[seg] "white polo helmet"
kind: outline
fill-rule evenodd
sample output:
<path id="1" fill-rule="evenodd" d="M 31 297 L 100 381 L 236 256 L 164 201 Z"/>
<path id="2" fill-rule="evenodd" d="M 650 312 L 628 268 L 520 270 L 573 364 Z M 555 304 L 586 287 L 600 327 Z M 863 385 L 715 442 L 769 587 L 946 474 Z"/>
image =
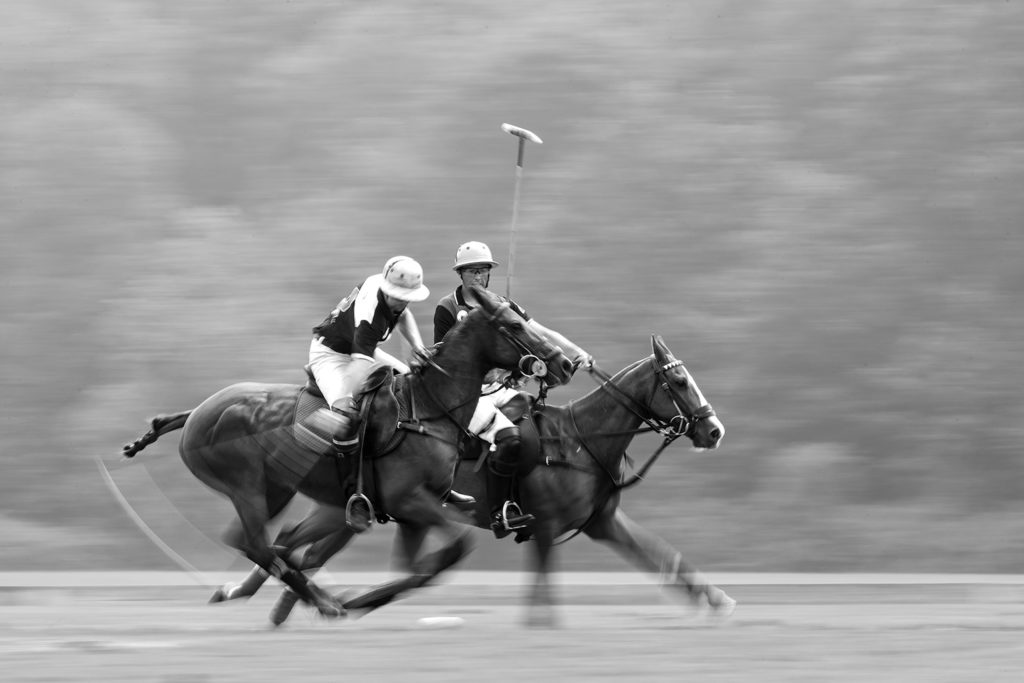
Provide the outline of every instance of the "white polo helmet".
<path id="1" fill-rule="evenodd" d="M 380 287 L 385 294 L 398 299 L 409 302 L 421 302 L 429 296 L 429 289 L 423 285 L 423 269 L 417 261 L 409 257 L 399 255 L 391 258 L 386 262 L 382 273 L 383 277 Z"/>
<path id="2" fill-rule="evenodd" d="M 453 270 L 457 271 L 463 268 L 474 266 L 487 265 L 493 267 L 499 265 L 498 262 L 494 261 L 489 247 L 484 243 L 476 241 L 472 241 L 462 244 L 457 250 Z"/>

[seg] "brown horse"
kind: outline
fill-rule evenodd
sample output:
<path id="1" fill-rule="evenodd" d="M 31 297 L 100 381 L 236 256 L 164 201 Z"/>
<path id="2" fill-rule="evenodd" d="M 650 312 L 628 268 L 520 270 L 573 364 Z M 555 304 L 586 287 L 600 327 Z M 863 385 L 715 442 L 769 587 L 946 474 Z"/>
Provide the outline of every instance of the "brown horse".
<path id="1" fill-rule="evenodd" d="M 243 383 L 224 388 L 192 410 L 153 419 L 150 431 L 123 451 L 128 458 L 165 433 L 183 428 L 179 451 L 184 462 L 198 479 L 231 500 L 239 518 L 225 540 L 264 570 L 284 582 L 294 594 L 327 616 L 344 616 L 347 607 L 315 585 L 287 557 L 269 546 L 265 527 L 296 494 L 296 490 L 328 506 L 345 507 L 356 475 L 379 519 L 392 518 L 412 530 L 439 530 L 446 543 L 436 552 L 409 560 L 410 575 L 397 592 L 420 586 L 462 558 L 469 550 L 464 528 L 448 519 L 441 500 L 450 489 L 458 460 L 458 443 L 465 434 L 480 393 L 485 373 L 495 367 L 515 369 L 526 359 L 531 367 L 541 358 L 547 369 L 544 381 L 556 385 L 570 380 L 574 367 L 560 350 L 550 344 L 507 305 L 481 290 L 475 292 L 482 305 L 471 313 L 421 370 L 394 379 L 394 391 L 389 390 L 390 371 L 382 388 L 364 398 L 363 457 L 340 458 L 310 450 L 309 432 L 295 418 L 304 388 L 298 385 Z"/>
<path id="2" fill-rule="evenodd" d="M 539 454 L 520 472 L 519 495 L 525 507 L 537 516 L 528 533 L 534 538 L 535 580 L 528 603 L 527 624 L 539 626 L 554 625 L 553 595 L 549 579 L 552 550 L 560 536 L 581 533 L 607 544 L 643 570 L 660 574 L 663 583 L 687 594 L 695 603 L 703 601 L 719 614 L 730 614 L 736 602 L 683 560 L 681 554 L 662 539 L 630 519 L 620 507 L 620 491 L 638 482 L 663 449 L 683 435 L 698 449 L 717 449 L 725 429 L 683 363 L 675 359 L 660 337 L 652 337 L 653 355 L 635 362 L 611 377 L 593 367 L 592 373 L 600 379 L 600 387 L 566 406 L 533 407 L 533 420 L 538 434 Z M 300 563 L 305 571 L 320 567 L 352 538 L 352 533 L 338 526 L 344 512 L 329 506 L 319 506 L 295 527 L 282 532 L 279 542 L 293 549 L 311 543 Z M 465 465 L 458 470 L 454 486 L 459 491 L 476 496 L 477 505 L 470 513 L 473 525 L 487 529 L 489 521 L 483 472 Z M 634 435 L 648 431 L 658 432 L 664 441 L 637 475 L 625 480 L 625 452 Z M 420 551 L 425 539 L 425 529 L 401 524 L 396 541 L 400 557 L 407 563 Z M 225 586 L 215 596 L 216 600 L 251 596 L 268 577 L 257 567 L 241 584 Z M 297 597 L 287 590 L 272 610 L 271 619 L 275 624 L 285 621 Z M 379 595 L 383 587 L 376 587 L 366 595 Z M 531 421 L 520 422 L 525 436 Z M 365 607 L 377 606 L 371 600 L 358 603 Z"/>

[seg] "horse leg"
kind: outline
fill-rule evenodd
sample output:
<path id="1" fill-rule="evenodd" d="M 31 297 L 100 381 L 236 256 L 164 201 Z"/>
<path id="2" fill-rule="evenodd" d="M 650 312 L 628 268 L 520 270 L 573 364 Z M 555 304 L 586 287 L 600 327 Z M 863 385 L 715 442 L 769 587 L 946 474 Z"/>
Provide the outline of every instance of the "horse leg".
<path id="1" fill-rule="evenodd" d="M 266 498 L 262 495 L 252 495 L 246 498 L 237 494 L 231 498 L 241 521 L 241 533 L 235 539 L 237 548 L 260 567 L 287 585 L 304 601 L 314 607 L 322 614 L 329 617 L 339 617 L 344 615 L 344 611 L 333 598 L 313 583 L 285 557 L 276 553 L 267 542 L 265 534 L 269 515 Z"/>
<path id="2" fill-rule="evenodd" d="M 345 524 L 345 513 L 343 509 L 324 505 L 316 508 L 294 528 L 294 534 L 284 538 L 287 549 L 309 544 L 300 562 L 299 569 L 308 576 L 312 576 L 332 557 L 343 549 L 355 537 L 355 532 Z M 286 588 L 281 594 L 271 610 L 270 619 L 274 625 L 279 625 L 287 619 L 299 598 L 293 590 Z"/>
<path id="3" fill-rule="evenodd" d="M 399 568 L 405 571 L 411 571 L 415 559 L 418 555 L 426 539 L 428 530 L 426 527 L 422 527 L 400 524 L 396 534 L 392 553 L 393 561 Z"/>
<path id="4" fill-rule="evenodd" d="M 271 574 L 258 565 L 255 566 L 241 583 L 230 582 L 218 587 L 208 602 L 212 604 L 238 599 L 247 599 L 256 593 Z M 231 547 L 240 548 L 245 546 L 245 533 L 240 519 L 234 519 L 223 537 L 224 542 Z"/>
<path id="5" fill-rule="evenodd" d="M 684 561 L 680 553 L 661 537 L 649 531 L 632 520 L 621 509 L 616 508 L 613 513 L 599 516 L 585 529 L 585 533 L 596 541 L 607 543 L 626 559 L 643 569 L 661 574 L 663 585 L 682 591 L 695 603 L 705 600 L 716 613 L 724 615 L 731 614 L 737 602 L 719 588 L 715 586 L 698 570 Z"/>
<path id="6" fill-rule="evenodd" d="M 315 504 L 303 519 L 293 525 L 282 528 L 271 546 L 279 553 L 289 553 L 305 545 L 311 544 L 335 533 L 341 528 L 348 529 L 345 525 L 345 514 L 343 509 L 325 504 Z M 211 603 L 251 597 L 263 586 L 270 574 L 257 564 L 240 583 L 229 582 L 218 589 L 210 599 Z M 226 537 L 231 539 L 241 532 L 240 528 L 229 531 Z M 348 537 L 334 553 L 338 552 L 349 541 Z M 305 556 L 302 561 L 304 571 L 307 567 L 307 562 Z M 227 544 L 237 547 L 230 539 Z M 325 561 L 332 555 L 325 555 Z"/>
<path id="7" fill-rule="evenodd" d="M 414 539 L 416 534 L 425 534 L 431 529 L 438 529 L 445 537 L 446 543 L 438 550 L 413 560 L 409 566 L 409 575 L 371 588 L 345 601 L 342 605 L 347 609 L 372 610 L 387 604 L 403 593 L 427 585 L 441 572 L 452 566 L 469 553 L 472 547 L 468 527 L 458 525 L 448 520 L 437 496 L 421 487 L 402 499 L 394 508 L 394 516 L 405 526 L 410 526 L 408 539 Z M 409 520 L 417 520 L 415 525 Z"/>
<path id="8" fill-rule="evenodd" d="M 469 553 L 471 544 L 468 538 L 468 530 L 463 532 L 438 550 L 416 560 L 412 565 L 410 575 L 406 577 L 381 584 L 345 601 L 342 606 L 346 609 L 372 610 L 387 604 L 407 591 L 425 586 L 431 582 L 439 573 L 452 566 Z"/>
<path id="9" fill-rule="evenodd" d="M 535 540 L 531 554 L 533 575 L 533 584 L 530 588 L 526 603 L 526 616 L 523 624 L 531 628 L 556 628 L 558 624 L 554 603 L 554 593 L 550 579 L 553 563 L 553 544 L 554 536 L 551 531 L 543 526 L 536 526 L 534 530 Z"/>

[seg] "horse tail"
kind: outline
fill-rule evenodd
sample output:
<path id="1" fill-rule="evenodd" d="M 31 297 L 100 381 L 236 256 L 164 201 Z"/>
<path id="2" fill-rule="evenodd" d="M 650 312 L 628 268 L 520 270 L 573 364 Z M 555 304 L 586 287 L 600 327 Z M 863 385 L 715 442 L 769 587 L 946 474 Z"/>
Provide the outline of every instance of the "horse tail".
<path id="1" fill-rule="evenodd" d="M 187 410 L 175 414 L 159 415 L 150 419 L 150 429 L 134 442 L 124 445 L 122 451 L 124 457 L 129 458 L 133 457 L 140 451 L 166 433 L 182 428 L 193 410 Z"/>

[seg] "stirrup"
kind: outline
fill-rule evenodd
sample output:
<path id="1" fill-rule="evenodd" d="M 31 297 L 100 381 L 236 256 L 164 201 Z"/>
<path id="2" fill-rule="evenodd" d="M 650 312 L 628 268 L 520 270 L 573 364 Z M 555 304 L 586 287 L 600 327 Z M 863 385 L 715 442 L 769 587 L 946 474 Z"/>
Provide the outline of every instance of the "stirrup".
<path id="1" fill-rule="evenodd" d="M 532 522 L 535 518 L 532 514 L 524 513 L 516 502 L 508 500 L 503 505 L 500 511 L 494 515 L 494 520 L 491 527 L 497 532 L 498 528 L 507 533 L 516 530 L 524 528 L 528 523 Z"/>
<path id="2" fill-rule="evenodd" d="M 369 499 L 362 493 L 354 493 L 349 498 L 345 508 L 346 516 L 346 525 L 357 534 L 365 532 L 370 527 L 373 514 L 373 506 Z"/>

